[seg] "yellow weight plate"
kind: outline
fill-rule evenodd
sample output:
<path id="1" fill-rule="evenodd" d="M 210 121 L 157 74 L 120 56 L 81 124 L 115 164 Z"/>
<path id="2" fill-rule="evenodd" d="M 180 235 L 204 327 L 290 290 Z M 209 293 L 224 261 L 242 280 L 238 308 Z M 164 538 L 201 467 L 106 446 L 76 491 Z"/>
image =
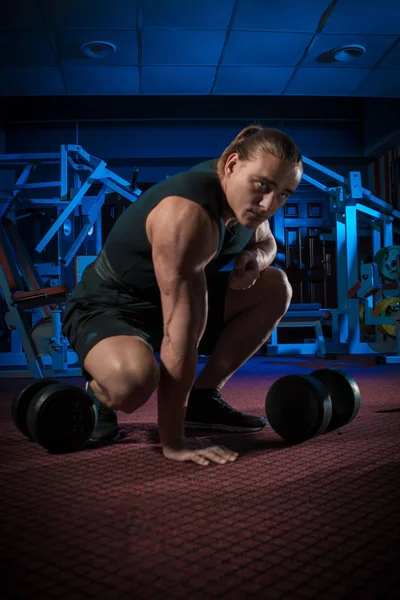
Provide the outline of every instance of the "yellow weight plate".
<path id="1" fill-rule="evenodd" d="M 394 297 L 392 298 L 385 298 L 379 301 L 374 308 L 373 314 L 377 317 L 385 317 L 392 316 L 396 309 L 396 305 L 399 305 L 400 301 L 400 297 Z M 376 326 L 380 332 L 391 337 L 396 337 L 396 326 L 393 324 L 381 324 Z"/>

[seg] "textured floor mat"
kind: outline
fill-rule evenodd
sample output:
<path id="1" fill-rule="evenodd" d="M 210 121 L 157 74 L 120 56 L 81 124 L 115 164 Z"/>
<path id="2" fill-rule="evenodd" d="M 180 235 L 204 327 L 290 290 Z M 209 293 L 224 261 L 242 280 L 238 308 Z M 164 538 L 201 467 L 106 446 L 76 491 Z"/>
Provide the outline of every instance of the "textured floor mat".
<path id="1" fill-rule="evenodd" d="M 27 598 L 73 600 L 96 598 L 104 600 L 169 599 L 207 600 L 214 597 L 226 600 L 297 598 L 335 599 L 340 598 L 379 599 L 398 598 L 400 582 L 399 560 L 400 556 L 400 370 L 398 365 L 373 366 L 353 359 L 336 367 L 350 370 L 359 382 L 363 398 L 360 413 L 351 425 L 296 446 L 288 446 L 269 428 L 255 434 L 214 434 L 212 439 L 241 453 L 236 464 L 202 467 L 193 464 L 168 462 L 163 458 L 157 440 L 155 398 L 133 415 L 119 417 L 125 436 L 117 443 L 62 456 L 53 456 L 21 436 L 10 422 L 9 407 L 13 394 L 27 382 L 3 380 L 0 404 L 1 497 L 0 550 L 1 597 L 7 600 Z M 253 360 L 227 384 L 223 396 L 236 407 L 261 416 L 266 391 L 275 378 L 288 373 L 308 373 L 326 361 L 263 359 Z"/>

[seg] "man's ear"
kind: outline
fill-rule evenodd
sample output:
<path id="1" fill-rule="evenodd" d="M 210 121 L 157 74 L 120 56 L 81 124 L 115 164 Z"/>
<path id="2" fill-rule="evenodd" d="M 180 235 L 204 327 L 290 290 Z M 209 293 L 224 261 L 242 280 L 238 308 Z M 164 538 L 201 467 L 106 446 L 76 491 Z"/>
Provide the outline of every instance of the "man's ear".
<path id="1" fill-rule="evenodd" d="M 224 172 L 225 170 L 225 175 L 229 177 L 237 167 L 239 161 L 239 157 L 238 153 L 232 153 L 227 159 L 226 164 L 225 162 L 225 167 Z"/>

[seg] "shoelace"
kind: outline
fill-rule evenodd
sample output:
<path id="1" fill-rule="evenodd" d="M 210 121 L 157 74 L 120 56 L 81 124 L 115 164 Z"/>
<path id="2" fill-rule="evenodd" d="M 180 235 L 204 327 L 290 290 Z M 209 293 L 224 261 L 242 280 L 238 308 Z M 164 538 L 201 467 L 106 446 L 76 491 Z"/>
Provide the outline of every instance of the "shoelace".
<path id="1" fill-rule="evenodd" d="M 242 412 L 232 407 L 224 400 L 222 398 L 220 394 L 215 394 L 214 396 L 213 394 L 213 399 L 219 404 L 221 408 L 227 412 L 231 413 L 233 412 L 239 414 L 243 414 Z"/>

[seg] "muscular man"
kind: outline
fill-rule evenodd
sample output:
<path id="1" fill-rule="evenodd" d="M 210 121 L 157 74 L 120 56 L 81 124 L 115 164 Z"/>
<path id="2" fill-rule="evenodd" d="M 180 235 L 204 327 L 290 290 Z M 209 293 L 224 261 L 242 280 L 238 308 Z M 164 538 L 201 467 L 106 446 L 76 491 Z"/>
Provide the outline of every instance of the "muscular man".
<path id="1" fill-rule="evenodd" d="M 295 191 L 302 177 L 302 154 L 289 136 L 280 131 L 251 126 L 239 133 L 218 160 L 171 177 L 146 191 L 117 220 L 97 260 L 87 268 L 68 302 L 64 316 L 63 330 L 77 353 L 88 381 L 88 389 L 102 408 L 99 412 L 99 425 L 92 437 L 99 438 L 118 432 L 115 410 L 131 413 L 146 402 L 158 387 L 158 428 L 164 457 L 172 460 L 222 464 L 235 460 L 238 455 L 225 447 L 205 445 L 196 439 L 185 440 L 185 426 L 244 432 L 256 431 L 265 427 L 265 420 L 235 410 L 221 398 L 221 391 L 228 380 L 263 344 L 286 312 L 291 299 L 291 288 L 284 271 L 270 266 L 276 255 L 276 246 L 268 221 Z M 196 380 L 198 352 L 210 356 Z M 234 259 L 234 271 L 221 270 Z M 160 367 L 153 354 L 160 351 Z"/>

